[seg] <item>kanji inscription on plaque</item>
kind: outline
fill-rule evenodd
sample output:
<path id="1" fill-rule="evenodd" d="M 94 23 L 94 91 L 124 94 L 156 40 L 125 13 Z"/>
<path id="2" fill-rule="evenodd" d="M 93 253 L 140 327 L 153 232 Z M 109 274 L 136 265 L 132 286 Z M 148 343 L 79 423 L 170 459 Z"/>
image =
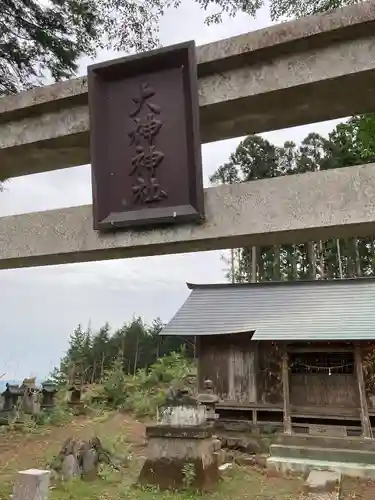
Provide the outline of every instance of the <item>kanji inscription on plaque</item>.
<path id="1" fill-rule="evenodd" d="M 150 203 L 160 201 L 168 196 L 166 191 L 162 189 L 157 178 L 157 170 L 164 160 L 164 154 L 156 148 L 154 142 L 162 126 L 162 121 L 155 118 L 155 114 L 160 115 L 161 112 L 160 107 L 147 100 L 155 95 L 155 91 L 145 82 L 140 85 L 140 95 L 132 100 L 138 107 L 128 115 L 134 119 L 135 129 L 128 134 L 131 138 L 131 145 L 135 143 L 136 146 L 134 155 L 131 159 L 132 166 L 130 175 L 136 178 L 132 186 L 135 203 Z M 142 110 L 145 104 L 151 112 L 149 112 L 142 118 Z"/>
<path id="2" fill-rule="evenodd" d="M 176 46 L 89 67 L 88 79 L 93 196 L 94 229 L 103 231 L 144 226 L 154 227 L 160 224 L 198 223 L 203 220 L 204 214 L 198 96 L 194 41 Z"/>

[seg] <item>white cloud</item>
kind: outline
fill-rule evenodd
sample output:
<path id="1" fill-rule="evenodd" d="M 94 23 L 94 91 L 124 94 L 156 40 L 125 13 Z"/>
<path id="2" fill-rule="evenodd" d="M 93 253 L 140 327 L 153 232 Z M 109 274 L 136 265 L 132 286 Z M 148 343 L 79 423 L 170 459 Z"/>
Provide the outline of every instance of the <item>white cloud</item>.
<path id="1" fill-rule="evenodd" d="M 106 320 L 115 327 L 131 319 L 133 314 L 140 315 L 150 322 L 156 315 L 167 321 L 187 297 L 186 281 L 205 282 L 224 280 L 223 265 L 218 251 L 198 254 L 179 255 L 51 267 L 45 268 L 0 271 L 0 299 L 2 322 L 2 348 L 0 356 L 0 372 L 7 371 L 9 378 L 20 378 L 33 374 L 44 376 L 59 359 L 67 344 L 69 336 L 78 323 L 86 325 L 91 320 L 93 327 L 100 327 Z M 91 203 L 91 183 L 89 167 L 84 166 L 65 170 L 15 179 L 6 184 L 6 190 L 0 197 L 0 214 L 4 215 Z M 185 0 L 179 9 L 167 13 L 161 23 L 160 35 L 163 46 L 195 38 L 197 45 L 261 28 L 270 24 L 266 10 L 262 10 L 256 20 L 243 15 L 233 19 L 226 19 L 223 24 L 208 27 L 204 25 L 204 14 L 192 0 Z M 203 146 L 204 183 L 208 186 L 208 178 L 221 163 L 225 162 L 241 139 L 236 139 Z M 333 128 L 333 123 L 266 134 L 267 138 L 279 144 L 290 138 L 298 142 L 311 130 L 326 133 Z M 102 53 L 99 60 L 116 57 L 114 53 Z M 85 73 L 87 60 L 81 64 L 81 73 Z"/>

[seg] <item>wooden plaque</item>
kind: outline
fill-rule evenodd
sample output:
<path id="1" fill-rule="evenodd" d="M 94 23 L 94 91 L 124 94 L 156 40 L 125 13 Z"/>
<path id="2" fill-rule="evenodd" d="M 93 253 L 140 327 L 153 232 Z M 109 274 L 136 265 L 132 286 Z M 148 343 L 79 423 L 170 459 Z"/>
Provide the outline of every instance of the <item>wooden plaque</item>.
<path id="1" fill-rule="evenodd" d="M 187 222 L 200 222 L 204 215 L 204 209 L 197 77 L 194 42 L 188 42 L 179 45 L 94 65 L 88 67 L 88 82 L 94 223 L 94 230 L 111 230 Z"/>

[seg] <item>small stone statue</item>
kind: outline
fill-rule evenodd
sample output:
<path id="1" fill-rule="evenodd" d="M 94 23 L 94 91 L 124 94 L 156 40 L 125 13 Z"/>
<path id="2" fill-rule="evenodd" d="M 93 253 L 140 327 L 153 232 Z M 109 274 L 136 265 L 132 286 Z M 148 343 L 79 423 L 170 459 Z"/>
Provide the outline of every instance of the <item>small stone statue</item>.
<path id="1" fill-rule="evenodd" d="M 196 404 L 196 400 L 192 398 L 187 388 L 174 388 L 172 385 L 168 390 L 166 394 L 166 406 L 183 406 L 187 405 Z"/>
<path id="2" fill-rule="evenodd" d="M 90 440 L 83 440 L 68 438 L 64 443 L 59 453 L 47 467 L 54 472 L 56 477 L 60 477 L 65 481 L 69 481 L 76 477 L 80 477 L 86 480 L 95 480 L 98 474 L 98 468 L 100 463 L 105 463 L 117 470 L 126 465 L 125 459 L 113 455 L 103 447 L 99 437 L 95 436 Z"/>
<path id="3" fill-rule="evenodd" d="M 204 388 L 206 393 L 212 394 L 214 388 L 212 380 L 206 378 L 204 382 Z"/>
<path id="4" fill-rule="evenodd" d="M 220 398 L 214 393 L 214 388 L 213 383 L 210 379 L 206 378 L 203 385 L 204 392 L 198 395 L 198 403 L 203 405 L 206 407 L 207 415 L 207 420 L 215 420 L 217 417 L 215 412 L 215 408 Z"/>
<path id="5" fill-rule="evenodd" d="M 179 389 L 177 389 L 172 386 L 170 387 L 169 387 L 166 393 L 166 403 L 169 404 L 176 404 L 181 398 L 181 390 Z"/>

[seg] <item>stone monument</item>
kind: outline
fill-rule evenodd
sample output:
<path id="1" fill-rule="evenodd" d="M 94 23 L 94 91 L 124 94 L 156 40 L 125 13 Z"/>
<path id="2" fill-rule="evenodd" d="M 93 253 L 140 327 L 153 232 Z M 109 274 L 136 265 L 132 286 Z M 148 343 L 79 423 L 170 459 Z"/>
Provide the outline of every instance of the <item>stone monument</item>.
<path id="1" fill-rule="evenodd" d="M 23 390 L 18 385 L 6 383 L 6 388 L 2 395 L 4 402 L 3 408 L 3 412 L 8 412 L 19 406 L 19 400 L 23 394 Z"/>
<path id="2" fill-rule="evenodd" d="M 191 488 L 205 491 L 214 489 L 219 477 L 218 462 L 215 456 L 216 446 L 213 436 L 213 424 L 207 421 L 205 407 L 189 396 L 186 390 L 171 390 L 168 395 L 166 406 L 160 411 L 157 424 L 147 426 L 146 431 L 147 441 L 146 460 L 139 477 L 139 484 L 156 486 L 162 489 L 174 489 Z"/>
<path id="3" fill-rule="evenodd" d="M 83 408 L 84 404 L 81 398 L 82 396 L 82 387 L 80 383 L 78 382 L 74 382 L 68 389 L 69 394 L 69 398 L 68 405 L 72 407 L 72 408 L 76 410 L 80 410 Z"/>
<path id="4" fill-rule="evenodd" d="M 50 410 L 54 408 L 55 406 L 55 397 L 58 391 L 57 392 L 57 387 L 53 382 L 47 381 L 42 384 L 41 395 L 42 395 L 41 408 L 45 410 Z"/>
<path id="5" fill-rule="evenodd" d="M 35 415 L 39 413 L 40 409 L 39 399 L 38 394 L 39 392 L 36 386 L 36 378 L 35 377 L 31 378 L 25 378 L 20 386 L 20 390 L 22 394 L 22 409 L 25 414 L 31 415 Z"/>

